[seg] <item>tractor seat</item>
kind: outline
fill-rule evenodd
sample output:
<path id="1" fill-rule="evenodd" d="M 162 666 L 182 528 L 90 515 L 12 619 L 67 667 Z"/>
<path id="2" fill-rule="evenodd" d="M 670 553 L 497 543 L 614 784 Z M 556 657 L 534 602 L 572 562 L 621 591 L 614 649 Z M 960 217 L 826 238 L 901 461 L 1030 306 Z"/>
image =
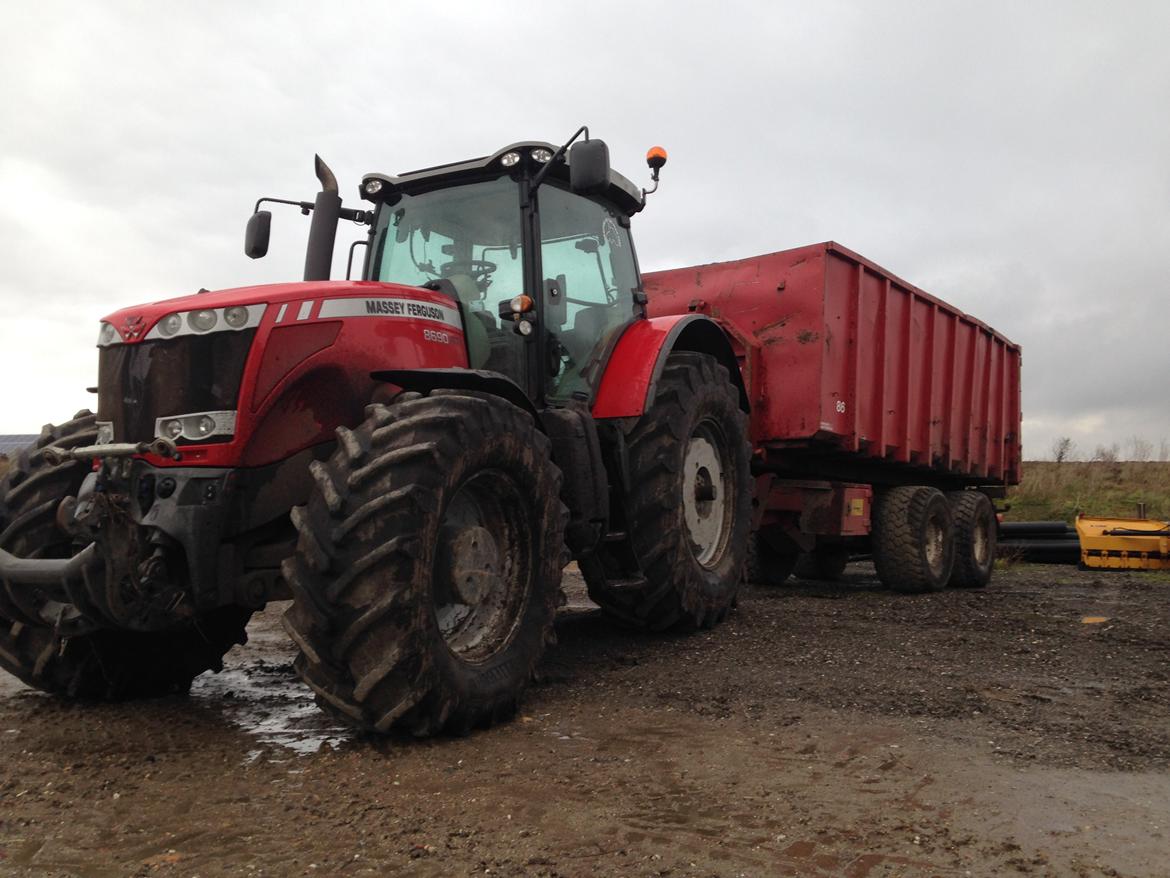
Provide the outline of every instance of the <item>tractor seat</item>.
<path id="1" fill-rule="evenodd" d="M 603 343 L 608 335 L 613 329 L 614 309 L 610 306 L 600 305 L 581 308 L 574 316 L 572 330 L 560 334 L 559 339 L 567 351 L 577 370 L 581 369 L 589 362 L 592 352 Z"/>
<path id="2" fill-rule="evenodd" d="M 574 317 L 572 334 L 579 343 L 590 349 L 605 335 L 613 315 L 613 306 L 599 305 L 582 308 Z"/>
<path id="3" fill-rule="evenodd" d="M 613 307 L 600 305 L 583 308 L 574 315 L 572 332 L 563 334 L 563 340 L 576 361 L 584 363 L 590 353 L 597 345 L 602 344 L 614 327 L 612 322 L 615 316 Z"/>
<path id="4" fill-rule="evenodd" d="M 482 296 L 478 286 L 470 275 L 460 273 L 450 275 L 446 279 L 454 289 L 459 300 L 463 303 L 465 310 L 470 311 L 472 305 L 481 302 Z"/>
<path id="5" fill-rule="evenodd" d="M 446 279 L 455 290 L 464 318 L 464 328 L 469 354 L 469 366 L 474 369 L 484 369 L 491 355 L 491 333 L 497 332 L 494 317 L 482 309 L 482 299 L 478 286 L 468 274 L 454 274 Z"/>

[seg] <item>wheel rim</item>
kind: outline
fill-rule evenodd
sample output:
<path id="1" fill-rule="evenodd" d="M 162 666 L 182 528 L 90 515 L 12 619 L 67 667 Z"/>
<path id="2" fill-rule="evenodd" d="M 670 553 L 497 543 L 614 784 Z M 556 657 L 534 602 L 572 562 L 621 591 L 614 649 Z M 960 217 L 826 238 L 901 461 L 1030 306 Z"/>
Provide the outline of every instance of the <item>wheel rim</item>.
<path id="1" fill-rule="evenodd" d="M 433 581 L 435 619 L 446 646 L 455 656 L 468 663 L 484 662 L 509 646 L 523 615 L 531 588 L 535 564 L 533 537 L 536 531 L 531 510 L 512 479 L 500 471 L 482 471 L 463 483 L 448 503 L 439 530 Z"/>
<path id="2" fill-rule="evenodd" d="M 939 516 L 931 516 L 927 523 L 924 544 L 924 548 L 927 564 L 932 574 L 936 577 L 940 577 L 943 569 L 945 550 L 946 530 L 943 522 Z"/>
<path id="3" fill-rule="evenodd" d="M 714 425 L 704 421 L 694 431 L 688 442 L 684 458 L 683 473 L 683 498 L 684 516 L 694 555 L 697 561 L 705 567 L 714 567 L 722 557 L 727 544 L 731 522 L 732 487 L 729 477 L 730 462 L 722 436 Z"/>
<path id="4" fill-rule="evenodd" d="M 975 563 L 981 568 L 988 566 L 990 555 L 990 540 L 989 527 L 986 520 L 979 520 L 973 529 L 972 550 Z"/>

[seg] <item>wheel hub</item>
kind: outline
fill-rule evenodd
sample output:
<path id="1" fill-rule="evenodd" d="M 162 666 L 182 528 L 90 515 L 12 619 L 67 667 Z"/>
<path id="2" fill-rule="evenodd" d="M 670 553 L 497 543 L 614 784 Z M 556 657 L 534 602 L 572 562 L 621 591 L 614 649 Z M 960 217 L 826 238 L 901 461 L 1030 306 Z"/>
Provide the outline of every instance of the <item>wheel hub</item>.
<path id="1" fill-rule="evenodd" d="M 438 535 L 433 580 L 435 617 L 442 637 L 451 651 L 465 661 L 478 663 L 507 646 L 525 606 L 533 565 L 530 536 L 532 524 L 511 480 L 499 472 L 482 472 L 461 486 L 449 503 Z"/>
<path id="2" fill-rule="evenodd" d="M 976 563 L 982 567 L 986 566 L 990 552 L 990 544 L 989 527 L 985 521 L 980 521 L 973 530 L 973 553 Z"/>
<path id="3" fill-rule="evenodd" d="M 945 533 L 942 523 L 933 518 L 927 524 L 924 547 L 927 564 L 932 572 L 936 575 L 941 574 L 944 560 L 944 553 Z"/>
<path id="4" fill-rule="evenodd" d="M 496 541 L 488 530 L 479 526 L 448 527 L 440 537 L 440 544 L 445 548 L 440 576 L 444 578 L 450 594 L 469 606 L 478 604 L 499 585 L 500 554 Z"/>
<path id="5" fill-rule="evenodd" d="M 711 425 L 701 424 L 691 437 L 686 449 L 683 467 L 683 494 L 684 516 L 696 559 L 705 566 L 712 566 L 721 556 L 725 546 L 730 523 L 728 490 L 724 458 L 720 436 Z"/>

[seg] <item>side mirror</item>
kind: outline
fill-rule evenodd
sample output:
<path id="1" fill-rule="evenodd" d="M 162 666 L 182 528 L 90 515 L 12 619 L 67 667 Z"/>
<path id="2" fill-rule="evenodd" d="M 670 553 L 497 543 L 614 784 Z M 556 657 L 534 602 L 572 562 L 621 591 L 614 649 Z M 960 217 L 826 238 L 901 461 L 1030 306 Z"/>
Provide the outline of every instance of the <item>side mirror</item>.
<path id="1" fill-rule="evenodd" d="M 573 192 L 581 194 L 593 194 L 604 190 L 609 183 L 610 164 L 608 148 L 604 141 L 598 139 L 576 142 L 570 149 L 569 157 L 570 185 Z"/>
<path id="2" fill-rule="evenodd" d="M 257 259 L 265 256 L 268 251 L 271 225 L 271 211 L 263 210 L 254 213 L 247 222 L 244 251 L 247 256 L 252 259 Z"/>

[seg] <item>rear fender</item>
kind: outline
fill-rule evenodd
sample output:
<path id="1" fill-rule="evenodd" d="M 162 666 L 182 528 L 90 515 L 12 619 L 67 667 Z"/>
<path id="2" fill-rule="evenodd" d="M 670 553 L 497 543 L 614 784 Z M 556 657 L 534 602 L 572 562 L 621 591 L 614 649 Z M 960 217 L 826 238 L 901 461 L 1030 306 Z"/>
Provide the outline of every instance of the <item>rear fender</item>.
<path id="1" fill-rule="evenodd" d="M 739 392 L 741 409 L 749 412 L 749 403 L 740 368 L 729 337 L 714 320 L 699 314 L 661 316 L 635 321 L 623 333 L 607 362 L 592 409 L 593 416 L 598 419 L 636 417 L 641 415 L 654 398 L 656 387 L 669 355 L 675 351 L 690 351 L 712 355 L 727 369 L 731 380 Z"/>

